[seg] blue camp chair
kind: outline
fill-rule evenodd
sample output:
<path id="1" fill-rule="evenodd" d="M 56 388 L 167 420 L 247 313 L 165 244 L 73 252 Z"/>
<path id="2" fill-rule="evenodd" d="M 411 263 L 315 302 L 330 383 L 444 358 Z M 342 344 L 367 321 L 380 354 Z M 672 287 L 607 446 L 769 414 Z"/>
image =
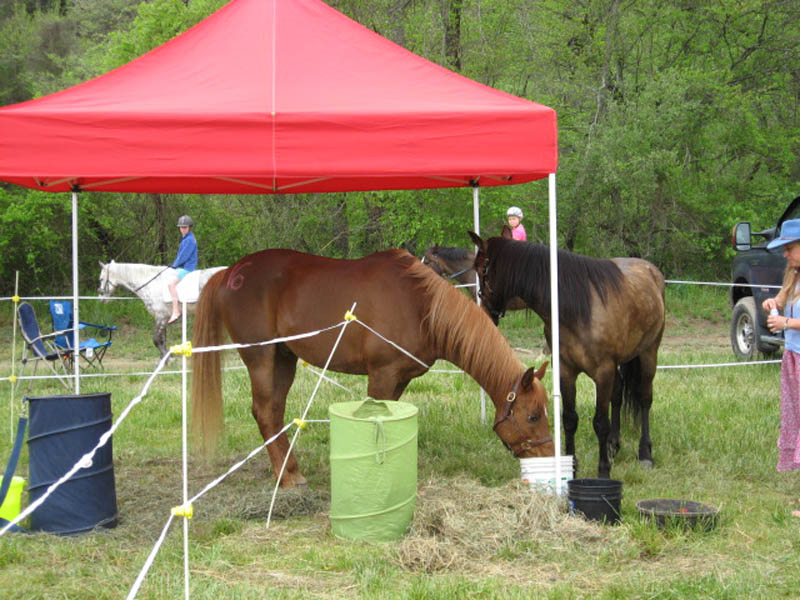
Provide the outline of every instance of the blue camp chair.
<path id="1" fill-rule="evenodd" d="M 21 360 L 22 366 L 20 377 L 24 376 L 24 371 L 28 362 L 32 362 L 34 366 L 34 376 L 39 363 L 42 362 L 47 365 L 53 373 L 66 388 L 71 389 L 64 377 L 72 350 L 64 352 L 58 350 L 53 340 L 56 334 L 50 334 L 42 335 L 38 323 L 33 307 L 28 302 L 21 302 L 17 309 L 21 334 L 25 342 Z M 56 368 L 56 364 L 61 370 L 61 374 Z"/>
<path id="2" fill-rule="evenodd" d="M 96 367 L 103 368 L 103 359 L 107 350 L 112 344 L 112 336 L 117 327 L 113 326 L 102 325 L 79 321 L 79 330 L 91 330 L 95 337 L 79 341 L 79 354 L 85 360 L 88 367 Z M 54 341 L 55 346 L 59 351 L 68 352 L 68 360 L 71 366 L 73 358 L 73 314 L 71 302 L 62 300 L 50 300 L 50 309 L 55 336 Z M 95 338 L 99 337 L 103 342 Z"/>

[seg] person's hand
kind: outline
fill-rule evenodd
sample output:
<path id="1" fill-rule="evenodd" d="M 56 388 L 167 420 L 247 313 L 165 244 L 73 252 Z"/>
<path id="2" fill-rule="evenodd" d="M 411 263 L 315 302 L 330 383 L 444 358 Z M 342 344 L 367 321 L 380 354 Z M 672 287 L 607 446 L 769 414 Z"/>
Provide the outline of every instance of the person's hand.
<path id="1" fill-rule="evenodd" d="M 788 321 L 788 317 L 778 314 L 773 315 L 769 315 L 767 319 L 767 325 L 770 331 L 773 333 L 784 330 L 784 326 Z"/>
<path id="2" fill-rule="evenodd" d="M 772 297 L 764 300 L 762 304 L 762 308 L 768 313 L 772 310 L 778 308 L 777 303 L 774 297 Z"/>

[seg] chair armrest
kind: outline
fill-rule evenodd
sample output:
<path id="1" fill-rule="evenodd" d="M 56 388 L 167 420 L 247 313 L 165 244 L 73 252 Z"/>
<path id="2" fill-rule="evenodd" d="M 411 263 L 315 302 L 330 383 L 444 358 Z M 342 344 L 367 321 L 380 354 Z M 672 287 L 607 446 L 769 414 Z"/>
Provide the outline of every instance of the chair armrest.
<path id="1" fill-rule="evenodd" d="M 82 328 L 85 327 L 89 327 L 111 331 L 117 330 L 118 328 L 117 326 L 113 326 L 103 325 L 80 321 L 78 325 Z"/>
<path id="2" fill-rule="evenodd" d="M 33 343 L 40 340 L 46 340 L 50 338 L 54 338 L 58 336 L 67 334 L 72 332 L 72 329 L 67 329 L 65 330 L 60 330 L 45 334 L 41 334 L 36 338 L 30 341 Z"/>

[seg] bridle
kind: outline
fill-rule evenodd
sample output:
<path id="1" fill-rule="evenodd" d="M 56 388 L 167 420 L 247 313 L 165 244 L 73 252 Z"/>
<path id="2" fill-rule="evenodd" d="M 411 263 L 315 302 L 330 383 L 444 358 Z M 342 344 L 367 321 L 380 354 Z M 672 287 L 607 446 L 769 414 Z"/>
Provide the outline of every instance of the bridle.
<path id="1" fill-rule="evenodd" d="M 498 324 L 500 318 L 501 318 L 506 314 L 504 309 L 498 310 L 492 305 L 494 304 L 487 301 L 493 295 L 488 278 L 490 263 L 490 261 L 487 256 L 482 266 L 482 272 L 480 275 L 480 284 L 477 292 L 483 306 L 489 314 L 495 324 Z"/>
<path id="2" fill-rule="evenodd" d="M 513 413 L 513 408 L 517 398 L 517 391 L 521 382 L 522 374 L 520 376 L 507 396 L 502 409 L 498 414 L 493 426 L 495 433 L 498 426 L 509 418 Z M 500 438 L 502 443 L 512 454 L 516 458 L 526 451 L 536 447 L 553 441 L 552 435 L 536 440 L 532 440 L 528 437 L 519 443 L 519 447 L 515 450 L 513 445 Z M 525 437 L 516 420 L 509 420 L 521 438 Z"/>
<path id="3" fill-rule="evenodd" d="M 421 262 L 427 265 L 433 269 L 440 276 L 449 278 L 454 279 L 463 274 L 467 272 L 473 268 L 471 265 L 461 270 L 451 274 L 445 273 L 438 261 L 428 259 L 427 254 L 422 257 Z"/>
<path id="4" fill-rule="evenodd" d="M 109 290 L 110 284 L 110 277 L 108 265 L 102 268 L 105 275 L 105 279 L 102 283 L 98 291 L 99 291 L 101 296 L 110 296 Z"/>
<path id="5" fill-rule="evenodd" d="M 423 264 L 428 266 L 438 274 L 436 275 L 445 276 L 440 266 L 437 261 L 433 261 L 427 258 L 427 253 L 420 259 Z"/>

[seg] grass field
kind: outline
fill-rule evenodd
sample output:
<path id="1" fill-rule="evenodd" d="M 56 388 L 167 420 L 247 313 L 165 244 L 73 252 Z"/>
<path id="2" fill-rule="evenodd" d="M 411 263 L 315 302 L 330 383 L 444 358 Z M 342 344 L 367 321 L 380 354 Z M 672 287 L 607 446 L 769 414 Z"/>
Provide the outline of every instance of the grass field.
<path id="1" fill-rule="evenodd" d="M 623 482 L 622 523 L 612 528 L 569 516 L 556 499 L 531 493 L 519 483 L 519 466 L 479 416 L 478 386 L 465 375 L 429 374 L 412 382 L 402 399 L 419 407 L 419 488 L 416 515 L 410 532 L 401 542 L 374 544 L 341 540 L 330 533 L 328 432 L 325 424 L 311 424 L 300 434 L 296 454 L 310 485 L 307 493 L 279 492 L 271 527 L 264 528 L 273 485 L 265 455 L 259 455 L 198 501 L 189 527 L 191 598 L 356 598 L 373 599 L 549 598 L 656 598 L 661 599 L 798 598 L 800 586 L 800 522 L 789 514 L 800 502 L 800 473 L 776 473 L 779 368 L 776 364 L 737 367 L 661 370 L 655 379 L 655 399 L 651 416 L 655 468 L 643 471 L 635 457 L 638 435 L 633 424 L 623 426 L 623 445 L 611 473 Z M 46 534 L 0 537 L 0 598 L 125 598 L 166 522 L 171 508 L 181 502 L 181 435 L 180 376 L 161 376 L 113 437 L 120 524 L 114 529 L 67 539 Z M 722 291 L 669 289 L 669 317 L 660 365 L 707 364 L 733 360 L 727 341 L 729 311 Z M 211 464 L 190 460 L 189 494 L 195 493 L 262 442 L 249 408 L 249 381 L 242 370 L 225 372 L 226 430 L 221 451 Z M 106 308 L 86 308 L 94 319 L 112 318 L 123 326 L 107 360 L 109 372 L 149 370 L 157 363 L 144 316 L 129 302 Z M 660 497 L 688 499 L 720 507 L 719 525 L 710 533 L 659 528 L 639 518 L 636 501 Z M 182 597 L 184 588 L 181 524 L 176 519 L 137 597 L 157 599 Z M 580 422 L 577 442 L 580 477 L 594 477 L 598 451 L 592 425 L 594 385 L 583 376 L 578 386 Z M 515 312 L 501 323 L 505 334 L 526 364 L 540 364 L 543 344 L 538 318 Z M 82 380 L 82 393 L 111 391 L 115 417 L 141 391 L 145 377 L 131 376 Z M 290 395 L 287 419 L 300 414 L 316 382 L 312 374 L 302 367 Z M 0 389 L 0 454 L 3 464 L 10 453 L 10 420 L 8 386 Z M 353 399 L 347 392 L 323 384 L 308 418 L 326 418 L 329 403 Z M 11 329 L 9 320 L 0 323 L 0 363 L 11 369 Z M 337 380 L 360 395 L 366 392 L 364 378 L 336 375 Z M 58 387 L 35 381 L 29 395 L 63 393 Z M 17 474 L 27 475 L 26 451 Z"/>

